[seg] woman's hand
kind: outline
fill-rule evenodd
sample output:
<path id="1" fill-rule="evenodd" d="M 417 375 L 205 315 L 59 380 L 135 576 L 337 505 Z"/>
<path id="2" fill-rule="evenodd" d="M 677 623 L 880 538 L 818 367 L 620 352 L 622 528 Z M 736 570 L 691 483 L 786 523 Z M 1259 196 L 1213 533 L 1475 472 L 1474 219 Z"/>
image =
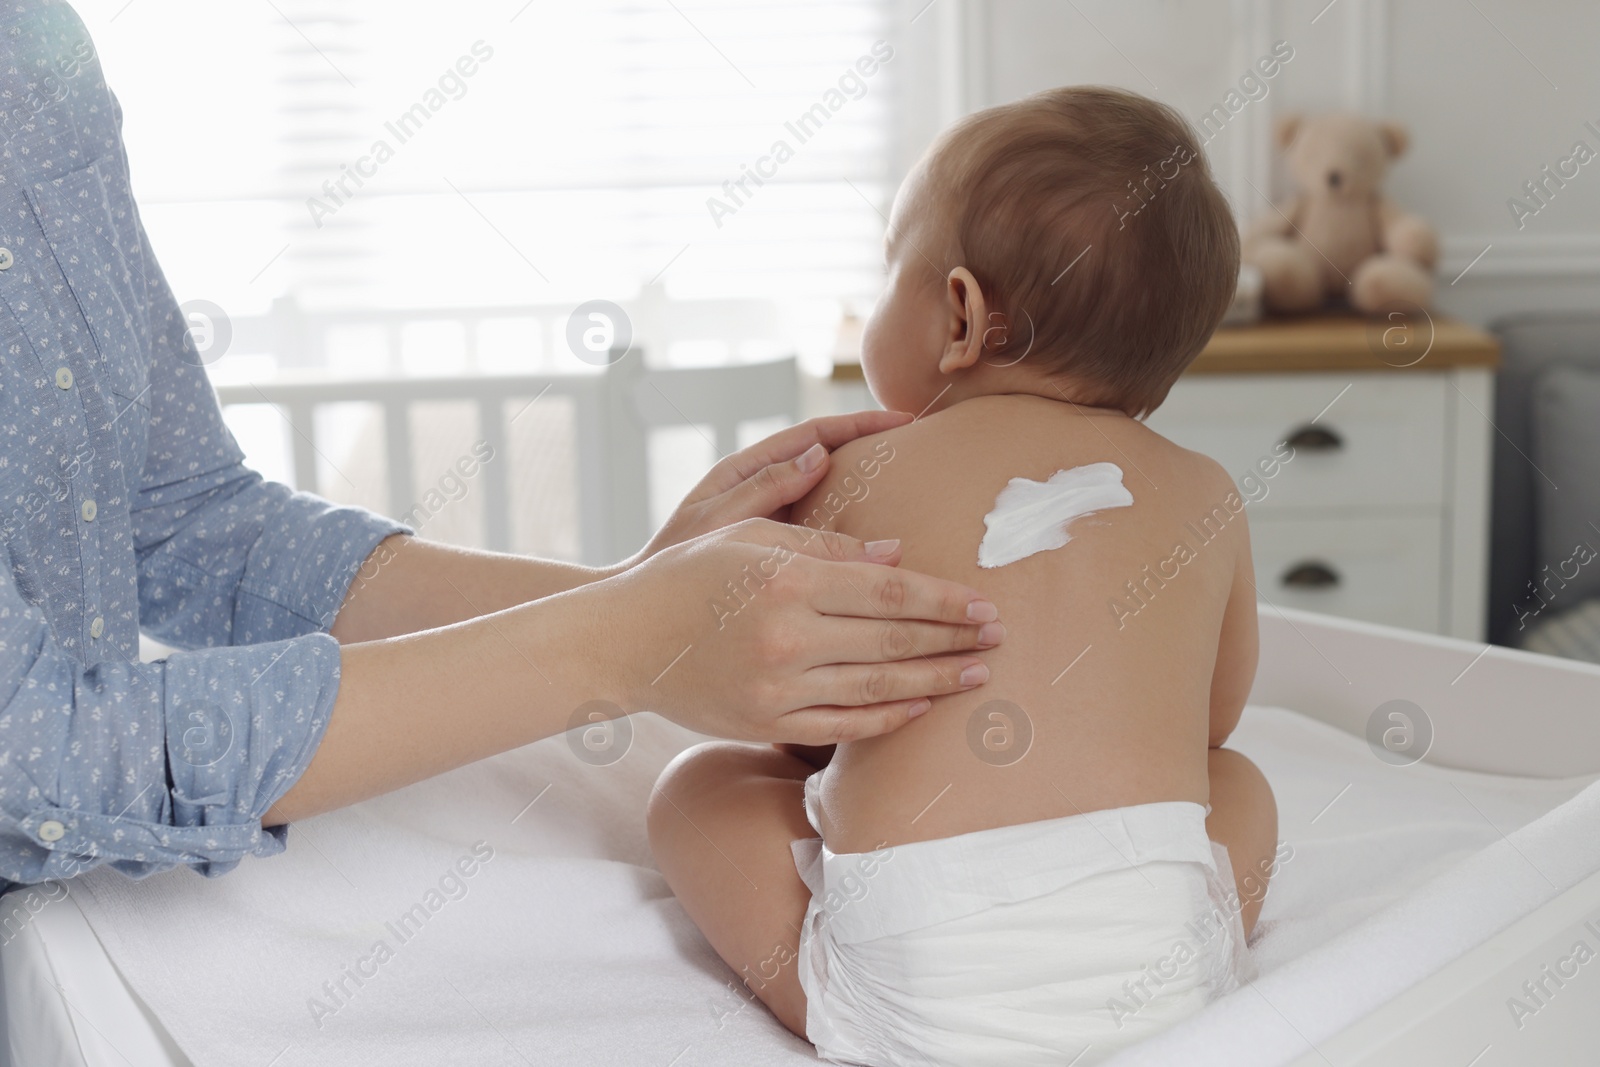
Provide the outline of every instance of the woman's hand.
<path id="1" fill-rule="evenodd" d="M 888 732 L 929 708 L 928 697 L 971 689 L 987 680 L 988 668 L 968 650 L 994 647 L 1005 635 L 993 605 L 967 586 L 895 568 L 900 556 L 898 542 L 866 544 L 843 535 L 755 519 L 662 551 L 624 574 L 586 588 L 595 626 L 594 657 L 586 674 L 615 681 L 614 699 L 628 713 L 651 710 L 698 731 L 738 739 L 823 746 Z"/>
<path id="2" fill-rule="evenodd" d="M 789 506 L 804 497 L 828 473 L 831 451 L 859 437 L 892 429 L 913 420 L 911 415 L 898 412 L 865 411 L 813 419 L 783 430 L 718 462 L 687 495 L 645 548 L 613 573 L 646 560 L 663 549 L 752 518 L 765 518 L 780 522 L 788 521 Z"/>

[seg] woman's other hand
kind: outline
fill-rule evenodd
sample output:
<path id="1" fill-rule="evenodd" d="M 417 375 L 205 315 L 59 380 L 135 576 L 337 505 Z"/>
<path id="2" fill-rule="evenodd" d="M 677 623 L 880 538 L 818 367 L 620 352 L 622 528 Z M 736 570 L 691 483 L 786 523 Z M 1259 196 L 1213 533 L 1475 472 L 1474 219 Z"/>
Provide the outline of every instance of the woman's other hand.
<path id="1" fill-rule="evenodd" d="M 828 473 L 831 451 L 860 437 L 888 430 L 912 421 L 912 416 L 902 412 L 864 411 L 812 419 L 788 428 L 719 461 L 689 493 L 647 545 L 621 569 L 637 564 L 666 548 L 755 517 L 788 522 L 790 505 L 804 497 Z"/>

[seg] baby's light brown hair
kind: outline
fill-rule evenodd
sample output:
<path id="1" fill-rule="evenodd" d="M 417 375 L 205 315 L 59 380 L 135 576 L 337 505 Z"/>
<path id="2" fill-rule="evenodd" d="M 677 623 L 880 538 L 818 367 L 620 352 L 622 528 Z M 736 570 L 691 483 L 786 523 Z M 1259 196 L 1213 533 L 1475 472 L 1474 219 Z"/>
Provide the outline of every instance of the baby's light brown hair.
<path id="1" fill-rule="evenodd" d="M 1240 237 L 1227 202 L 1216 186 L 1192 129 L 1174 109 L 1131 92 L 1082 85 L 1055 89 L 970 115 L 943 133 L 929 155 L 927 185 L 949 229 L 951 262 L 971 271 L 1007 328 L 1001 361 L 1022 351 L 1033 339 L 1027 360 L 1072 377 L 1090 391 L 1083 401 L 1143 416 L 1158 406 L 1216 328 L 1236 291 Z"/>

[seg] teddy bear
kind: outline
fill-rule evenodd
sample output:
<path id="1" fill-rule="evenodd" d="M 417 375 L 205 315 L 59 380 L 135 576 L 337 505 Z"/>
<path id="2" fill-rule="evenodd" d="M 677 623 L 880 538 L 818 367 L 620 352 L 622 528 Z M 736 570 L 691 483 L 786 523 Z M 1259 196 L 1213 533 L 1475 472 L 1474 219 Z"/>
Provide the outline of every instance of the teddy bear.
<path id="1" fill-rule="evenodd" d="M 1242 260 L 1261 271 L 1263 302 L 1268 310 L 1291 313 L 1317 309 L 1333 297 L 1368 315 L 1398 306 L 1426 307 L 1432 294 L 1432 270 L 1438 258 L 1437 234 L 1425 221 L 1402 211 L 1379 191 L 1387 167 L 1405 151 L 1409 139 L 1405 127 L 1342 112 L 1313 116 L 1285 115 L 1276 122 L 1275 137 L 1300 194 L 1253 223 L 1245 235 Z"/>

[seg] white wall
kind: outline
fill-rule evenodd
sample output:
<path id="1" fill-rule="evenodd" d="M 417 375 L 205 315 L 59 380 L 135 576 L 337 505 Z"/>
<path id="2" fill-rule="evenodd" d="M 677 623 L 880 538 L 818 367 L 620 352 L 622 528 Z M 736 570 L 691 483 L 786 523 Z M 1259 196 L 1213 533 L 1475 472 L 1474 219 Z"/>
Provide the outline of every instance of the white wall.
<path id="1" fill-rule="evenodd" d="M 1517 311 L 1600 307 L 1600 158 L 1583 168 L 1519 229 L 1506 204 L 1546 163 L 1554 167 L 1581 139 L 1600 155 L 1600 135 L 1585 129 L 1587 120 L 1600 127 L 1600 6 L 1589 0 L 1262 0 L 939 0 L 918 24 L 935 20 L 946 39 L 944 76 L 965 110 L 1000 102 L 1052 85 L 1087 81 L 1119 85 L 1172 103 L 1194 121 L 1236 85 L 1241 74 L 1280 39 L 1292 45 L 1296 55 L 1268 85 L 1268 95 L 1245 106 L 1207 146 L 1220 180 L 1245 219 L 1269 210 L 1261 194 L 1287 195 L 1269 143 L 1272 118 L 1287 111 L 1347 108 L 1404 121 L 1412 130 L 1413 148 L 1391 173 L 1387 189 L 1403 206 L 1430 218 L 1444 239 L 1438 302 L 1445 311 L 1477 323 Z M 1450 283 L 1489 245 L 1491 249 L 1458 281 Z"/>

